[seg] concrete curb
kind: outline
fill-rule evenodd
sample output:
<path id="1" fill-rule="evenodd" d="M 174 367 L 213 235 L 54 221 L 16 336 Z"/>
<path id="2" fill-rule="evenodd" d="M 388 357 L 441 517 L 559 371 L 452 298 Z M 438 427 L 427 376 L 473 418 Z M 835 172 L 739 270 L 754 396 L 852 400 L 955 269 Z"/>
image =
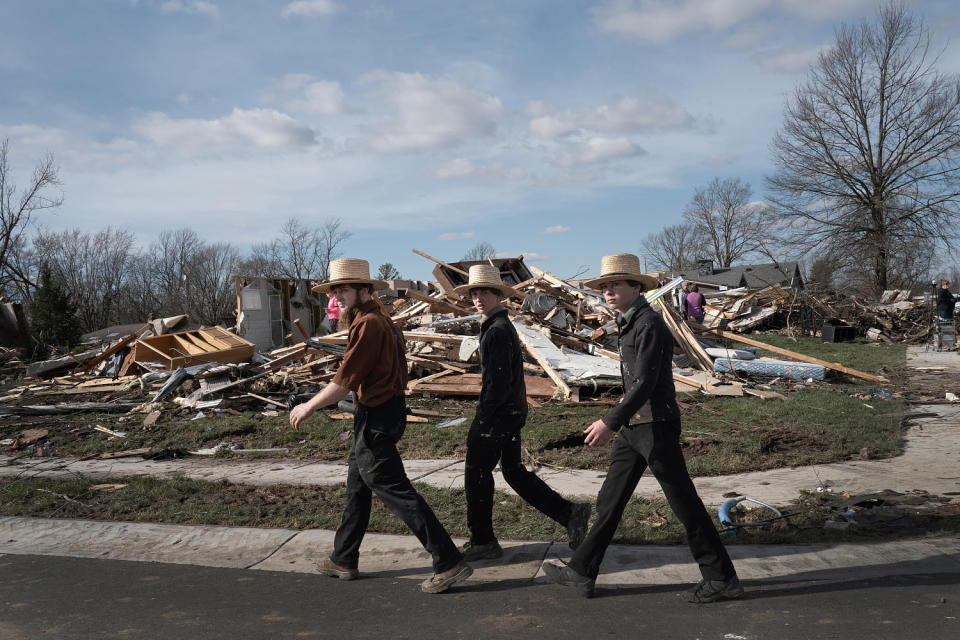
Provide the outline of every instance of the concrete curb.
<path id="1" fill-rule="evenodd" d="M 62 556 L 316 574 L 315 563 L 332 549 L 334 531 L 271 529 L 0 517 L 0 554 Z M 771 581 L 819 580 L 869 578 L 895 575 L 960 574 L 960 540 L 952 538 L 860 544 L 818 545 L 736 545 L 728 547 L 741 579 Z M 610 546 L 605 557 L 597 584 L 613 586 L 696 583 L 701 576 L 686 546 Z M 413 536 L 367 534 L 361 548 L 360 570 L 365 577 L 419 580 L 432 574 L 429 556 Z M 570 551 L 564 543 L 528 542 L 502 542 L 505 554 L 500 560 L 474 563 L 473 582 L 496 582 L 508 580 L 545 580 L 541 563 L 554 558 L 569 559 Z"/>

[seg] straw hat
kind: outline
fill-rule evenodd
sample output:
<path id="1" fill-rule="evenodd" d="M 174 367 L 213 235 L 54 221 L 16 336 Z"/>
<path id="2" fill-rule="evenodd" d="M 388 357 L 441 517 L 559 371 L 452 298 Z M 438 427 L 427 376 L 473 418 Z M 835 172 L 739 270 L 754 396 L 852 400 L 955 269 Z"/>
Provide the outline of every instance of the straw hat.
<path id="1" fill-rule="evenodd" d="M 334 259 L 330 263 L 330 280 L 313 287 L 311 291 L 329 293 L 334 287 L 349 284 L 369 284 L 376 290 L 381 290 L 389 287 L 388 283 L 382 280 L 372 279 L 369 274 L 369 264 L 367 260 L 351 258 Z"/>
<path id="2" fill-rule="evenodd" d="M 641 270 L 639 258 L 635 254 L 623 253 L 604 256 L 602 260 L 600 277 L 583 282 L 585 287 L 596 290 L 601 289 L 604 283 L 615 281 L 625 281 L 632 280 L 640 283 L 644 290 L 655 288 L 658 284 L 656 279 L 646 274 Z"/>
<path id="3" fill-rule="evenodd" d="M 486 288 L 496 290 L 500 292 L 502 298 L 507 298 L 514 294 L 515 290 L 510 286 L 503 283 L 501 279 L 499 269 L 494 266 L 487 264 L 478 264 L 469 267 L 468 278 L 468 284 L 459 286 L 454 288 L 454 292 L 463 297 L 469 297 L 471 289 L 480 288 Z"/>

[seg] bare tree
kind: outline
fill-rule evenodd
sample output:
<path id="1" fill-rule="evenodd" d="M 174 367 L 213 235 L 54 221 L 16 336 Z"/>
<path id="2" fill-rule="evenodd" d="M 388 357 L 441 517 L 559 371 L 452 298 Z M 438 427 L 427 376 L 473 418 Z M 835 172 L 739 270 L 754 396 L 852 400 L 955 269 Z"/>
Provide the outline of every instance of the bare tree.
<path id="1" fill-rule="evenodd" d="M 877 21 L 841 26 L 831 49 L 822 52 L 805 82 L 798 87 L 786 106 L 784 125 L 773 141 L 777 172 L 767 179 L 773 202 L 791 224 L 786 240 L 802 250 L 857 246 L 862 248 L 876 294 L 890 287 L 896 253 L 918 243 L 951 245 L 960 201 L 960 83 L 956 76 L 941 75 L 935 68 L 939 56 L 931 54 L 929 34 L 921 20 L 896 3 L 881 7 Z"/>
<path id="2" fill-rule="evenodd" d="M 191 318 L 205 324 L 212 325 L 219 324 L 237 307 L 232 275 L 239 259 L 239 252 L 229 243 L 217 243 L 204 246 L 194 255 L 186 276 L 185 289 L 188 312 Z"/>
<path id="3" fill-rule="evenodd" d="M 321 248 L 320 254 L 319 275 L 320 279 L 326 280 L 329 279 L 329 266 L 331 261 L 341 256 L 340 247 L 352 234 L 343 227 L 341 218 L 333 218 L 326 221 L 320 228 Z"/>
<path id="4" fill-rule="evenodd" d="M 9 145 L 6 139 L 0 144 L 0 295 L 11 293 L 11 284 L 28 291 L 37 284 L 38 274 L 22 271 L 23 263 L 12 259 L 17 253 L 22 257 L 25 244 L 24 233 L 29 227 L 34 213 L 60 206 L 64 200 L 62 194 L 56 190 L 59 186 L 58 171 L 52 155 L 48 155 L 37 164 L 27 185 L 18 193 L 16 185 L 12 183 L 12 169 L 9 163 Z"/>
<path id="5" fill-rule="evenodd" d="M 352 235 L 343 228 L 342 221 L 338 218 L 327 220 L 318 228 L 308 227 L 295 218 L 289 218 L 281 228 L 281 235 L 267 243 L 255 245 L 252 249 L 249 259 L 240 264 L 249 272 L 241 275 L 257 275 L 303 279 L 318 279 L 325 280 L 329 278 L 329 262 L 340 256 L 340 245 Z M 262 273 L 250 273 L 257 270 Z"/>
<path id="6" fill-rule="evenodd" d="M 728 267 L 744 256 L 761 248 L 765 230 L 764 226 L 766 206 L 750 202 L 751 186 L 738 178 L 714 179 L 708 186 L 697 188 L 683 217 L 693 228 L 694 233 L 704 245 L 698 251 L 707 258 L 712 258 L 718 267 Z"/>
<path id="7" fill-rule="evenodd" d="M 464 261 L 478 261 L 485 260 L 495 253 L 495 249 L 489 242 L 481 241 L 465 253 L 462 259 Z"/>
<path id="8" fill-rule="evenodd" d="M 689 224 L 681 224 L 664 227 L 662 231 L 649 234 L 641 243 L 643 254 L 652 260 L 650 266 L 665 269 L 669 271 L 679 271 L 685 268 L 696 264 L 696 260 L 704 255 L 702 238 L 697 233 L 695 227 Z"/>
<path id="9" fill-rule="evenodd" d="M 126 231 L 108 229 L 92 234 L 75 229 L 58 232 L 41 232 L 34 238 L 34 247 L 39 263 L 48 267 L 52 276 L 65 287 L 72 300 L 76 303 L 81 326 L 84 331 L 97 330 L 118 322 L 122 289 L 130 259 L 133 242 L 133 235 Z"/>

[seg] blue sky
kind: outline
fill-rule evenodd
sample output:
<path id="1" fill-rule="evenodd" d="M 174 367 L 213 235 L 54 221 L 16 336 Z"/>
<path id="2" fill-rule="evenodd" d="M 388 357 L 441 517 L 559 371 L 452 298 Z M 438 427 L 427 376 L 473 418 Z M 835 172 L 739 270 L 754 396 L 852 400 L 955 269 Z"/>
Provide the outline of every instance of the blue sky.
<path id="1" fill-rule="evenodd" d="M 639 251 L 644 236 L 678 221 L 695 188 L 717 176 L 747 179 L 761 200 L 764 175 L 772 171 L 769 143 L 781 122 L 784 99 L 802 79 L 819 48 L 829 44 L 837 25 L 874 14 L 876 3 L 868 0 L 514 0 L 510 1 L 186 0 L 9 0 L 0 4 L 0 139 L 9 137 L 12 163 L 24 173 L 48 151 L 58 159 L 65 205 L 40 221 L 48 227 L 99 230 L 109 225 L 130 230 L 145 245 L 162 229 L 190 226 L 210 241 L 228 241 L 243 249 L 271 238 L 291 215 L 308 224 L 339 216 L 353 235 L 343 247 L 345 255 L 395 264 L 406 277 L 430 279 L 431 263 L 411 252 L 413 247 L 444 260 L 456 260 L 480 240 L 562 276 L 597 272 L 602 254 Z M 960 48 L 948 38 L 960 31 L 960 5 L 952 0 L 915 1 L 907 4 L 926 19 L 942 55 L 940 71 L 960 73 Z"/>

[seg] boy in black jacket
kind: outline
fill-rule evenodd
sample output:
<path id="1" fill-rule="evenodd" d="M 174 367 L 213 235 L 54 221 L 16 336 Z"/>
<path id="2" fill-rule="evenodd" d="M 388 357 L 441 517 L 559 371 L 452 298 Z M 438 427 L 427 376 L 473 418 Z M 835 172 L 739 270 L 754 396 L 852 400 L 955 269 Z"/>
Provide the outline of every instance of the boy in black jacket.
<path id="1" fill-rule="evenodd" d="M 611 452 L 611 463 L 597 499 L 597 519 L 568 565 L 544 563 L 544 571 L 554 582 L 574 587 L 582 597 L 592 597 L 595 583 L 605 552 L 613 537 L 627 504 L 645 469 L 649 467 L 658 481 L 672 509 L 685 528 L 690 548 L 704 578 L 689 594 L 689 601 L 700 603 L 739 597 L 744 592 L 725 547 L 688 474 L 679 441 L 681 426 L 672 373 L 673 338 L 660 315 L 646 302 L 641 284 L 649 278 L 641 272 L 637 255 L 615 254 L 603 258 L 601 276 L 586 283 L 587 287 L 601 290 L 608 305 L 616 309 L 624 396 L 604 417 L 587 426 L 585 442 L 591 446 L 604 446 L 619 432 Z"/>
<path id="2" fill-rule="evenodd" d="M 470 540 L 460 548 L 466 560 L 495 559 L 503 554 L 493 530 L 492 513 L 494 490 L 493 470 L 499 460 L 504 479 L 523 499 L 546 515 L 567 528 L 570 548 L 576 549 L 586 532 L 591 509 L 589 503 L 573 503 L 560 496 L 535 474 L 526 469 L 522 462 L 520 432 L 527 418 L 527 404 L 520 343 L 517 332 L 500 301 L 514 290 L 502 283 L 498 269 L 490 265 L 470 266 L 468 284 L 454 289 L 459 295 L 469 295 L 482 317 L 479 351 L 481 362 L 482 387 L 474 419 L 468 435 L 465 480 L 468 526 L 471 533 Z"/>

